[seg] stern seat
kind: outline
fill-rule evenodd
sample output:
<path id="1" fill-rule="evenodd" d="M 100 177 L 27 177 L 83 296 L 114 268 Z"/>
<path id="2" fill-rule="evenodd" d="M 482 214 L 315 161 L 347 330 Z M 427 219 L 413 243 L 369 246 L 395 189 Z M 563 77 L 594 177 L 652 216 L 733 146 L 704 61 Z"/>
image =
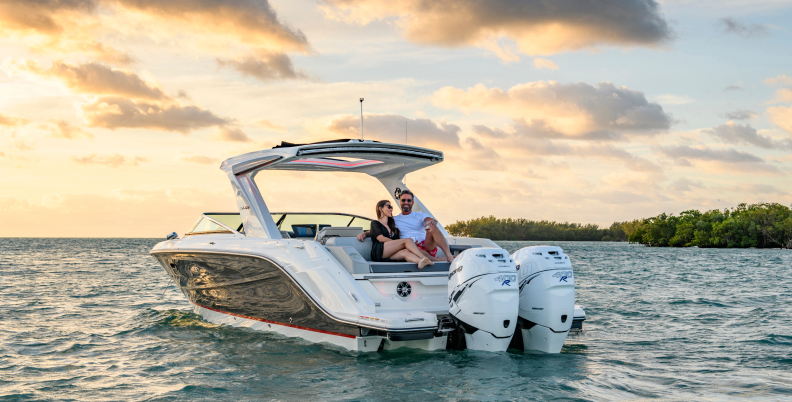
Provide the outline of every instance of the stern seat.
<path id="1" fill-rule="evenodd" d="M 326 228 L 317 235 L 317 240 L 321 242 L 351 274 L 384 273 L 423 272 L 448 272 L 451 263 L 445 262 L 436 262 L 431 266 L 427 266 L 422 269 L 418 269 L 417 264 L 406 262 L 374 262 L 370 259 L 372 244 L 370 239 L 361 242 L 355 237 L 362 232 L 362 228 Z M 471 246 L 454 246 L 452 252 L 460 251 Z M 444 257 L 442 250 L 438 250 L 438 257 Z"/>

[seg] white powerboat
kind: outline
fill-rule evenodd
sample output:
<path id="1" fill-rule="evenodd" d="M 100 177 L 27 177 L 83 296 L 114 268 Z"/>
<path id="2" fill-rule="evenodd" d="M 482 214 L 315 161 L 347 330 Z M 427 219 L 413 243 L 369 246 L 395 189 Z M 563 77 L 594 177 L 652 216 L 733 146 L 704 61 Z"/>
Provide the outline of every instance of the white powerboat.
<path id="1" fill-rule="evenodd" d="M 363 216 L 335 213 L 270 212 L 254 179 L 258 173 L 267 170 L 287 170 L 365 173 L 379 180 L 396 199 L 405 187 L 403 180 L 406 174 L 444 161 L 443 152 L 412 146 L 353 140 L 341 140 L 310 144 L 282 144 L 274 148 L 232 157 L 220 165 L 233 186 L 239 213 L 204 213 L 186 235 L 173 234 L 153 248 L 150 254 L 157 259 L 199 314 L 210 322 L 274 332 L 315 342 L 324 342 L 355 351 L 374 351 L 404 347 L 427 349 L 471 349 L 503 352 L 509 348 L 559 353 L 570 330 L 582 329 L 583 309 L 575 305 L 574 275 L 569 258 L 558 246 L 525 247 L 510 255 L 489 239 L 453 237 L 438 224 L 456 258 L 453 263 L 439 262 L 420 270 L 411 262 L 370 262 L 371 241 L 360 242 L 357 237 L 371 222 Z M 418 196 L 413 209 L 433 216 Z"/>

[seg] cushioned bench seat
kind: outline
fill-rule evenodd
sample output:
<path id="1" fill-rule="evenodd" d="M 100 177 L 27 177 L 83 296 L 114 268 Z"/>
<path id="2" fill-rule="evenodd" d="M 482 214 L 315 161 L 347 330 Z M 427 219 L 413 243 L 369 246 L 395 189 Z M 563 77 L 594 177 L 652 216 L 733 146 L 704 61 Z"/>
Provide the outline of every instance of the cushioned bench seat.
<path id="1" fill-rule="evenodd" d="M 432 266 L 428 266 L 423 269 L 418 269 L 417 264 L 405 262 L 372 262 L 370 258 L 372 243 L 369 238 L 362 242 L 353 237 L 330 237 L 325 240 L 325 245 L 328 249 L 351 274 L 379 273 L 423 272 L 448 272 L 450 263 L 444 262 L 437 262 Z M 441 250 L 437 255 L 443 257 Z"/>
<path id="2" fill-rule="evenodd" d="M 369 262 L 370 269 L 371 273 L 391 273 L 414 272 L 448 272 L 451 264 L 447 262 L 435 262 L 435 264 L 431 266 L 427 266 L 422 269 L 418 269 L 417 264 L 405 262 Z"/>

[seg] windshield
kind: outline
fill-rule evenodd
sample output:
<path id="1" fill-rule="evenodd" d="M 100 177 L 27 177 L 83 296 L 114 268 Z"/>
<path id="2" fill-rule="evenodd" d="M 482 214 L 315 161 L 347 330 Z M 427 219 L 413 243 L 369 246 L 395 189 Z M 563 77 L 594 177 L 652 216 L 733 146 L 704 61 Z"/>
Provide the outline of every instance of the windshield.
<path id="1" fill-rule="evenodd" d="M 281 231 L 288 232 L 291 237 L 314 237 L 316 233 L 326 227 L 360 227 L 366 230 L 370 227 L 371 219 L 355 215 L 339 213 L 281 213 L 270 213 Z M 210 218 L 244 234 L 244 227 L 239 213 L 204 213 L 189 233 L 194 234 L 204 234 L 224 232 L 229 232 L 225 229 L 204 218 L 204 216 Z"/>

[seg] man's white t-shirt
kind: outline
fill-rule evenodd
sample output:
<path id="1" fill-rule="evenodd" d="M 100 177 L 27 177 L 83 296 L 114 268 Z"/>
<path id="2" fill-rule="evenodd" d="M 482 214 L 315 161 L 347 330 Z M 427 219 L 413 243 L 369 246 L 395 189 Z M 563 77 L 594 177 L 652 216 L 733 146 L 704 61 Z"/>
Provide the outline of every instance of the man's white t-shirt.
<path id="1" fill-rule="evenodd" d="M 419 242 L 425 240 L 426 234 L 424 220 L 430 216 L 428 214 L 413 211 L 408 215 L 401 214 L 394 216 L 395 224 L 400 233 L 400 238 L 415 238 L 415 240 Z"/>

